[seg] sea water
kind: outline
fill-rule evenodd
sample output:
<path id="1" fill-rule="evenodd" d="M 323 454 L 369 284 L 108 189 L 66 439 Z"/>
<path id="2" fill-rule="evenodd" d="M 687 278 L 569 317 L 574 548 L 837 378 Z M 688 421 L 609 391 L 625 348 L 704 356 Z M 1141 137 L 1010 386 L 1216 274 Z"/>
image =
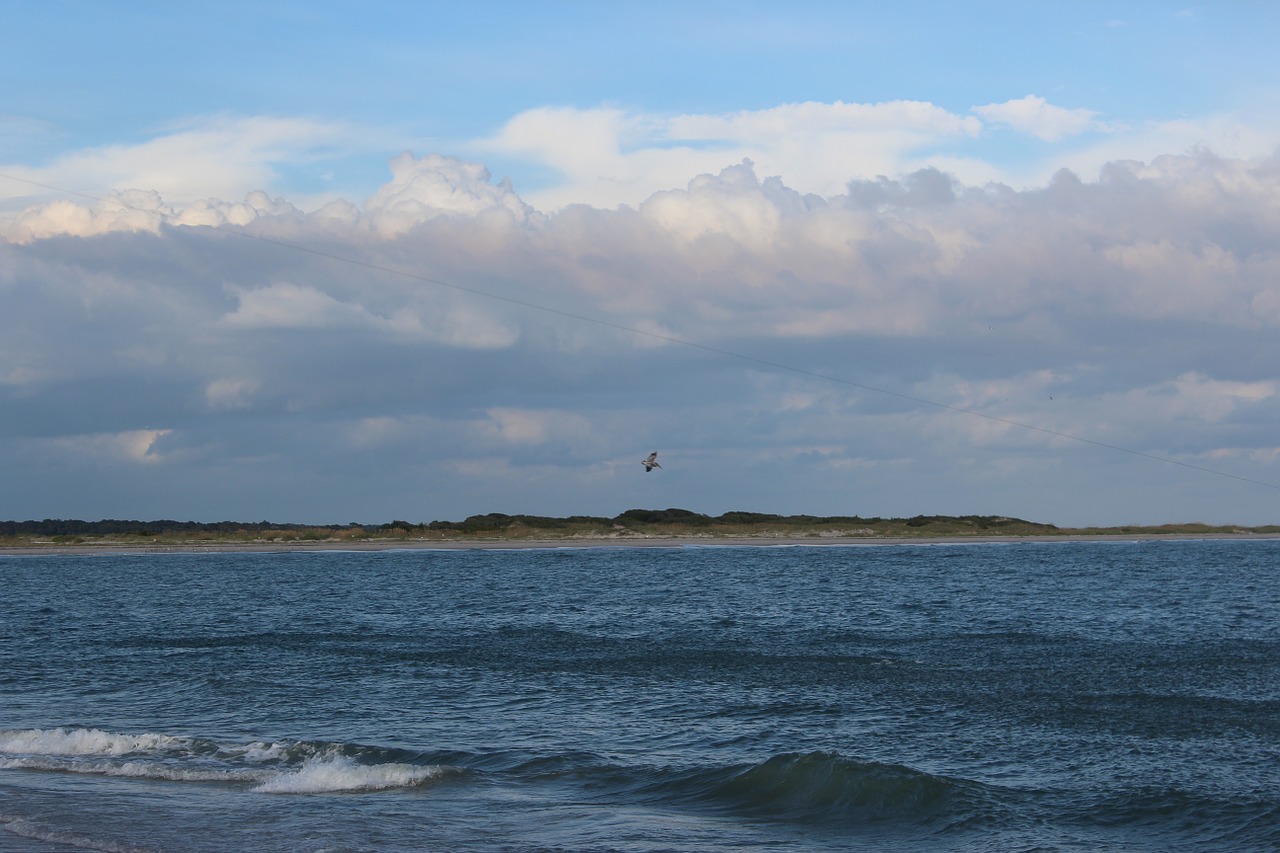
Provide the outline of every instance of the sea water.
<path id="1" fill-rule="evenodd" d="M 1280 541 L 1157 541 L 829 547 L 705 547 L 0 557 L 0 850 L 27 851 L 927 851 L 1274 850 L 1280 848 Z"/>

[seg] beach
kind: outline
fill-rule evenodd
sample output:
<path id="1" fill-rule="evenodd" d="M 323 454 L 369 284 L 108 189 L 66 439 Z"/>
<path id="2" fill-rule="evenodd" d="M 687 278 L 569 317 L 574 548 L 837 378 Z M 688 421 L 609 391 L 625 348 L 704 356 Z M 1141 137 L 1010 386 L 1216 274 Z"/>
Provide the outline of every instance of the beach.
<path id="1" fill-rule="evenodd" d="M 1156 541 L 1230 540 L 1257 540 L 1280 539 L 1280 533 L 1241 532 L 1237 533 L 1124 533 L 1102 534 L 933 536 L 910 537 L 824 536 L 640 536 L 539 538 L 439 538 L 393 538 L 361 540 L 325 540 L 151 543 L 95 543 L 67 544 L 55 543 L 0 547 L 0 556 L 128 554 L 219 553 L 298 553 L 327 551 L 372 552 L 395 550 L 505 550 L 603 548 L 755 547 L 892 546 L 943 544 Z"/>

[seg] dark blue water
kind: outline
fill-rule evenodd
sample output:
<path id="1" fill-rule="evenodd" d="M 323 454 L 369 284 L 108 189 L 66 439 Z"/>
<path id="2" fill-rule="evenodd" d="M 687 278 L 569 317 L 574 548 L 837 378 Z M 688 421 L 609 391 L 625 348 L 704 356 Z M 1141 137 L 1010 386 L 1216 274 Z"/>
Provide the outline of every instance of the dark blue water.
<path id="1" fill-rule="evenodd" d="M 870 547 L 586 549 L 581 550 L 9 557 L 0 559 L 0 849 L 27 851 L 831 851 L 1280 850 L 1280 541 L 1197 541 Z"/>

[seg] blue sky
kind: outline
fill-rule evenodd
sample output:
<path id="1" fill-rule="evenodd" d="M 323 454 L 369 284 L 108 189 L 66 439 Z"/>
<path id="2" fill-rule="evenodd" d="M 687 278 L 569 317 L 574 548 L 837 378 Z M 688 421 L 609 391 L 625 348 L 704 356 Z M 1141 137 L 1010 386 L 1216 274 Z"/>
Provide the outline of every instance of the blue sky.
<path id="1" fill-rule="evenodd" d="M 0 399 L 8 484 L 0 494 L 0 516 L 241 518 L 310 521 L 458 518 L 485 511 L 610 515 L 635 506 L 837 514 L 994 513 L 1060 523 L 1275 522 L 1280 471 L 1278 346 L 1280 78 L 1271 46 L 1280 14 L 1268 3 L 549 4 L 126 3 L 3 3 L 0 95 Z M 638 460 L 655 448 L 669 461 L 647 476 Z"/>
<path id="2" fill-rule="evenodd" d="M 584 3 L 374 4 L 366 15 L 343 3 L 190 3 L 178 10 L 151 3 L 87 3 L 9 4 L 4 10 L 10 37 L 0 64 L 7 79 L 31 81 L 7 94 L 4 112 L 17 123 L 8 146 L 19 163 L 46 163 L 69 151 L 143 141 L 202 117 L 272 115 L 350 124 L 348 136 L 319 143 L 324 153 L 304 165 L 276 162 L 278 190 L 299 193 L 359 191 L 385 178 L 385 160 L 406 148 L 466 154 L 519 113 L 534 107 L 609 108 L 645 114 L 722 114 L 808 101 L 860 103 L 923 100 L 960 116 L 981 105 L 1037 95 L 1062 108 L 1092 110 L 1099 121 L 1139 131 L 1144 124 L 1219 115 L 1264 116 L 1277 108 L 1270 43 L 1278 15 L 1268 4 L 1083 3 L 859 4 L 659 3 L 639 7 Z M 977 139 L 948 140 L 949 151 L 996 161 L 1008 170 L 1046 165 L 1053 157 L 1040 139 L 996 127 Z M 556 178 L 546 164 L 487 150 L 489 169 L 528 193 Z M 1088 147 L 1095 135 L 1057 141 L 1058 152 Z"/>

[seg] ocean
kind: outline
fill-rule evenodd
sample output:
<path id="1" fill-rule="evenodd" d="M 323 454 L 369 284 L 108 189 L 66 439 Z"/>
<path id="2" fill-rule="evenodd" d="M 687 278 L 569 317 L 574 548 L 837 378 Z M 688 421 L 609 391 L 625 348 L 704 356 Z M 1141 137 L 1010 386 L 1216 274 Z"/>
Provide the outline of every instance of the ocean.
<path id="1" fill-rule="evenodd" d="M 168 554 L 0 556 L 0 850 L 34 853 L 57 851 L 387 853 L 402 851 L 1140 851 L 1280 849 L 1280 540 L 1197 540 L 900 545 Z"/>

